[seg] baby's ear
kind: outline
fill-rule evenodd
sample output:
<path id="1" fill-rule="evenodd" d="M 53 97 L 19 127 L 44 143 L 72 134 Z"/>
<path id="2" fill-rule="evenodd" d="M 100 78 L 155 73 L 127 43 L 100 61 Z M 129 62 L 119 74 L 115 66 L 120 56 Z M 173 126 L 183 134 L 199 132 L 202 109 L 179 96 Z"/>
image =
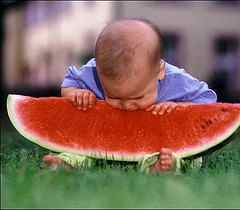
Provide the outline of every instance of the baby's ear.
<path id="1" fill-rule="evenodd" d="M 159 66 L 159 70 L 158 79 L 160 80 L 164 79 L 165 75 L 165 62 L 161 62 Z"/>

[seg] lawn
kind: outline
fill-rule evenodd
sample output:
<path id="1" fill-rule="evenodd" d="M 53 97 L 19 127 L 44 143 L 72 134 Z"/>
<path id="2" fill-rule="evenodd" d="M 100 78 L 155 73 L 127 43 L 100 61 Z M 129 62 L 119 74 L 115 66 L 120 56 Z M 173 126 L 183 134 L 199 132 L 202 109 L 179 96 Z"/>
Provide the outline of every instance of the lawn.
<path id="1" fill-rule="evenodd" d="M 9 122 L 7 118 L 2 118 L 1 127 L 1 207 L 4 208 L 240 208 L 240 135 L 236 135 L 231 142 L 220 149 L 207 155 L 205 165 L 200 171 L 196 170 L 187 170 L 184 174 L 178 175 L 166 173 L 154 175 L 149 175 L 136 171 L 134 165 L 120 165 L 116 163 L 108 164 L 99 164 L 99 167 L 83 171 L 78 170 L 72 171 L 65 171 L 61 169 L 54 171 L 45 168 L 41 161 L 42 156 L 48 153 L 48 151 L 24 139 Z"/>

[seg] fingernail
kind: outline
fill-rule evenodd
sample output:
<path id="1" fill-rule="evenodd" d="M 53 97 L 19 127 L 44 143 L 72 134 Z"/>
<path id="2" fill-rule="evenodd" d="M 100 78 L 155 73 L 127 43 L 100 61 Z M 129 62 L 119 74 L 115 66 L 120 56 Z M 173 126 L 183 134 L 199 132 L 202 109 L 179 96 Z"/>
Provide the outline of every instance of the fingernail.
<path id="1" fill-rule="evenodd" d="M 151 112 L 155 115 L 158 113 L 155 111 Z"/>

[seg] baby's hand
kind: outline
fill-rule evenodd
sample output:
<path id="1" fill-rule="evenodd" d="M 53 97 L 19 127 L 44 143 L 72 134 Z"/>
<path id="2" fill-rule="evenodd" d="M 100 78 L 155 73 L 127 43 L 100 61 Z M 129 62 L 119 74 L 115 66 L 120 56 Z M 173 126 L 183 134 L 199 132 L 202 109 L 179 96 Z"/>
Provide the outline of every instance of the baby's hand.
<path id="1" fill-rule="evenodd" d="M 175 163 L 175 158 L 173 154 L 172 150 L 166 148 L 162 148 L 160 151 L 159 159 L 150 169 L 151 172 L 168 171 L 172 169 Z"/>
<path id="2" fill-rule="evenodd" d="M 95 94 L 88 90 L 83 89 L 79 89 L 74 91 L 70 94 L 69 98 L 73 103 L 75 105 L 81 110 L 85 111 L 89 108 L 91 108 L 95 105 L 96 101 L 96 97 Z"/>
<path id="3" fill-rule="evenodd" d="M 146 111 L 150 111 L 155 115 L 159 114 L 160 115 L 164 115 L 162 114 L 168 113 L 172 111 L 176 108 L 177 104 L 178 103 L 172 102 L 164 102 L 166 103 L 162 103 L 154 104 L 146 109 Z"/>

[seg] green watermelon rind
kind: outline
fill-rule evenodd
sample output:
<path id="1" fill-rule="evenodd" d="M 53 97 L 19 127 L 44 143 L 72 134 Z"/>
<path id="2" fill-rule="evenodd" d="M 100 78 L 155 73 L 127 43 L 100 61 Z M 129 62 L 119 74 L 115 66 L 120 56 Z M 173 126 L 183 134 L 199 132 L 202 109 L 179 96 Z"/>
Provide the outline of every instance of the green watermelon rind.
<path id="1" fill-rule="evenodd" d="M 239 118 L 235 123 L 234 121 L 233 126 L 232 126 L 223 134 L 222 135 L 217 137 L 214 141 L 212 140 L 211 139 L 210 143 L 206 143 L 199 147 L 193 148 L 188 148 L 188 151 L 180 151 L 176 152 L 176 153 L 179 158 L 183 158 L 190 157 L 208 150 L 209 149 L 216 146 L 224 141 L 229 138 L 232 134 L 236 132 L 240 126 L 240 115 Z M 204 141 L 207 142 L 207 141 L 208 140 Z"/>
<path id="2" fill-rule="evenodd" d="M 15 103 L 20 99 L 28 98 L 28 96 L 24 96 L 9 94 L 7 100 L 7 109 L 9 117 L 12 123 L 19 133 L 26 138 L 42 147 L 52 151 L 59 152 L 64 152 L 68 151 L 68 153 L 83 155 L 90 157 L 101 159 L 115 160 L 124 161 L 141 161 L 148 153 L 131 154 L 125 153 L 118 154 L 120 153 L 109 153 L 107 154 L 101 151 L 98 152 L 96 151 L 93 152 L 85 150 L 75 150 L 71 148 L 67 147 L 63 147 L 53 143 L 49 143 L 47 139 L 40 139 L 35 135 L 27 131 L 26 130 L 18 118 L 14 109 L 15 107 Z M 184 158 L 192 156 L 198 154 L 207 150 L 219 144 L 231 136 L 240 126 L 240 113 L 238 119 L 234 122 L 232 124 L 223 134 L 217 137 L 214 141 L 212 139 L 209 144 L 205 143 L 204 145 L 198 147 L 190 148 L 176 152 L 176 156 L 179 158 Z M 205 142 L 208 142 L 207 138 Z"/>

